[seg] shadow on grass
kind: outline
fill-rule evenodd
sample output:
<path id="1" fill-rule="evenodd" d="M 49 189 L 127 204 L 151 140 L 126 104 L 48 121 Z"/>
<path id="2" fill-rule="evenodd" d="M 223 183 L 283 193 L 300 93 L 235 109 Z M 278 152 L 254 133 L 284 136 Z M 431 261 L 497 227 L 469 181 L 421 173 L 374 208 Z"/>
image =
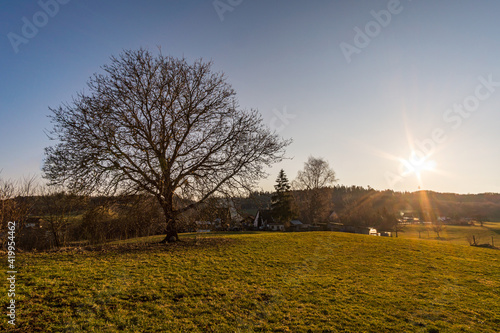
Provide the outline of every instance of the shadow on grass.
<path id="1" fill-rule="evenodd" d="M 83 253 L 120 254 L 144 252 L 169 252 L 184 251 L 193 248 L 217 248 L 237 243 L 236 239 L 221 237 L 210 237 L 210 235 L 205 235 L 198 238 L 196 234 L 190 237 L 181 236 L 181 240 L 177 242 L 164 244 L 155 239 L 148 239 L 147 241 L 139 240 L 136 242 L 129 240 L 125 243 L 115 243 L 117 242 L 103 244 L 91 245 L 76 247 L 68 247 L 48 250 L 39 252 L 46 253 Z"/>
<path id="2" fill-rule="evenodd" d="M 211 232 L 204 232 L 196 233 L 198 232 L 184 233 L 179 233 L 180 236 L 189 237 L 201 237 L 205 235 L 209 236 L 212 235 L 233 235 L 252 234 L 256 234 L 263 233 L 263 231 L 213 231 Z"/>
<path id="3" fill-rule="evenodd" d="M 472 244 L 471 246 L 475 247 L 484 248 L 499 250 L 500 250 L 500 248 L 499 248 L 487 243 L 483 244 L 478 244 L 476 245 Z"/>

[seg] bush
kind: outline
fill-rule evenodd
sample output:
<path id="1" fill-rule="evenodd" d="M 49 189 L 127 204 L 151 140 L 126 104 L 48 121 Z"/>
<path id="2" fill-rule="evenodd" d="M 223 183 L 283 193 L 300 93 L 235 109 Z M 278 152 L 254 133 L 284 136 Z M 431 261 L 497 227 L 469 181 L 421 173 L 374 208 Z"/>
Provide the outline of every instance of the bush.
<path id="1" fill-rule="evenodd" d="M 117 215 L 108 207 L 103 205 L 99 205 L 88 210 L 83 216 L 80 227 L 82 238 L 88 240 L 92 244 L 102 243 L 109 239 L 112 239 L 113 230 L 116 225 Z"/>
<path id="2" fill-rule="evenodd" d="M 90 209 L 84 214 L 81 223 L 73 229 L 73 238 L 80 240 L 87 240 L 92 244 L 102 243 L 110 240 L 131 238 L 148 236 L 162 233 L 165 229 L 161 222 L 164 220 L 161 211 L 153 198 L 137 196 L 139 197 L 132 197 L 122 198 L 121 202 L 107 203 L 101 203 Z"/>

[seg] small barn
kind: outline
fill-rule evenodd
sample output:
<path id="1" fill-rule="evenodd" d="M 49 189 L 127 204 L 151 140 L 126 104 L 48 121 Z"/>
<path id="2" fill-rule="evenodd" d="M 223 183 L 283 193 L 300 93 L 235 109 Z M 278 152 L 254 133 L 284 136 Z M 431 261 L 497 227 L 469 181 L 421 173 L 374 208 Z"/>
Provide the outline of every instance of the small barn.
<path id="1" fill-rule="evenodd" d="M 290 230 L 293 231 L 301 231 L 303 229 L 304 225 L 301 221 L 297 220 L 291 220 L 290 223 Z"/>

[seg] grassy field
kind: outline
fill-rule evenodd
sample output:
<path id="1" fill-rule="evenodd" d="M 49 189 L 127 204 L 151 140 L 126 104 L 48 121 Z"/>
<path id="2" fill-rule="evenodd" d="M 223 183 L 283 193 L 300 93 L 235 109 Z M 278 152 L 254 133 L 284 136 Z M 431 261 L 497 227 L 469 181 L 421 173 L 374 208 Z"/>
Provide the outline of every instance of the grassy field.
<path id="1" fill-rule="evenodd" d="M 485 222 L 482 228 L 480 225 L 468 226 L 452 226 L 454 225 L 445 226 L 438 239 L 435 232 L 433 231 L 431 226 L 411 225 L 405 227 L 404 232 L 398 234 L 398 236 L 402 238 L 412 239 L 433 240 L 437 240 L 442 242 L 446 242 L 463 245 L 470 245 L 468 238 L 469 239 L 474 235 L 478 244 L 491 244 L 493 236 L 493 242 L 496 247 L 500 247 L 500 222 Z"/>
<path id="2" fill-rule="evenodd" d="M 10 328 L 5 315 L 1 323 L 0 331 L 19 332 L 498 332 L 500 324 L 500 251 L 448 243 L 325 232 L 308 233 L 261 233 L 182 235 L 183 242 L 166 246 L 153 243 L 162 237 L 145 238 L 116 244 L 100 249 L 54 253 L 18 254 L 17 297 L 17 326 Z M 7 307 L 5 281 L 1 288 L 3 309 Z"/>

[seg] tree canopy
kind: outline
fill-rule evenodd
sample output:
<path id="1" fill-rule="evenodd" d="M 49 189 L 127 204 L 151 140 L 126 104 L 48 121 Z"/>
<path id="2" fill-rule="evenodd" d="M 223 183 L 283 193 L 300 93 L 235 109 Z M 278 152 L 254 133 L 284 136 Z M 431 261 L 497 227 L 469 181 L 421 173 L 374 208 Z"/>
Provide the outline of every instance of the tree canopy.
<path id="1" fill-rule="evenodd" d="M 178 215 L 214 195 L 253 187 L 257 181 L 266 175 L 264 168 L 282 160 L 285 147 L 291 142 L 281 138 L 264 124 L 260 115 L 256 110 L 247 111 L 240 108 L 236 99 L 236 94 L 222 73 L 213 72 L 211 63 L 197 60 L 193 63 L 160 54 L 156 56 L 144 49 L 123 52 L 119 57 L 111 57 L 111 63 L 102 67 L 103 73 L 92 76 L 87 85 L 88 92 L 79 93 L 72 102 L 63 104 L 57 108 L 51 108 L 53 128 L 48 135 L 59 142 L 45 150 L 44 175 L 54 184 L 63 184 L 71 189 L 89 192 L 146 192 L 156 197 L 164 210 L 167 226 L 167 239 L 177 238 L 175 222 Z M 173 199 L 175 195 L 191 199 L 191 203 L 182 207 L 175 207 Z"/>
<path id="2" fill-rule="evenodd" d="M 332 186 L 337 180 L 335 177 L 335 173 L 329 165 L 327 161 L 322 158 L 318 158 L 310 156 L 307 162 L 304 163 L 304 169 L 299 171 L 296 179 L 295 184 L 298 189 L 312 190 Z"/>
<path id="3" fill-rule="evenodd" d="M 296 201 L 301 202 L 302 210 L 301 214 L 303 219 L 310 223 L 324 222 L 330 213 L 331 199 L 332 192 L 328 189 L 338 180 L 335 177 L 335 173 L 326 160 L 310 156 L 304 164 L 304 169 L 299 171 L 294 182 L 294 187 L 298 190 L 303 190 L 296 193 Z"/>

